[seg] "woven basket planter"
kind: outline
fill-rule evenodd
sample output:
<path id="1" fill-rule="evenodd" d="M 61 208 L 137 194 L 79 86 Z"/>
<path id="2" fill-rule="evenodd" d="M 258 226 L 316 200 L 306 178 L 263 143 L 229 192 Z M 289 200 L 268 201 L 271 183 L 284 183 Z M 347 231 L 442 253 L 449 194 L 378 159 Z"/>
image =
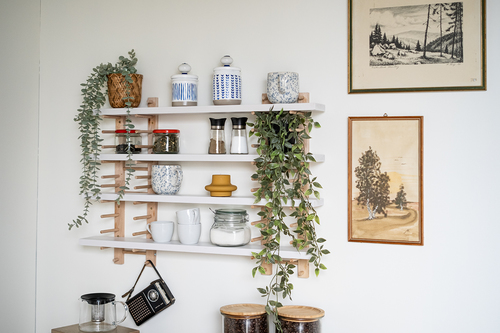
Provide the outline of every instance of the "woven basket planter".
<path id="1" fill-rule="evenodd" d="M 126 85 L 125 76 L 116 73 L 114 74 L 109 74 L 107 84 L 108 82 L 108 92 L 109 102 L 112 108 L 125 108 L 126 100 L 122 99 L 127 96 L 126 93 Z M 142 83 L 143 75 L 139 74 L 130 74 L 133 81 L 130 88 L 131 88 L 130 97 L 133 97 L 135 99 L 131 99 L 132 107 L 138 107 L 141 101 L 142 87 Z"/>

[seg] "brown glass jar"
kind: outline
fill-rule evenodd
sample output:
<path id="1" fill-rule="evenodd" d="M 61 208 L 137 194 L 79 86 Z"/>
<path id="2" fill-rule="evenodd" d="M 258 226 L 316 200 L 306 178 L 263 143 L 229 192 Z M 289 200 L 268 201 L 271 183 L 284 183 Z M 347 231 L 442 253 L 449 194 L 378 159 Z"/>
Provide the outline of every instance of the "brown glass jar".
<path id="1" fill-rule="evenodd" d="M 278 319 L 280 322 L 283 333 L 321 333 L 321 325 L 320 320 L 326 313 L 321 309 L 307 306 L 286 306 L 278 308 Z M 275 332 L 279 332 L 277 328 Z"/>
<path id="2" fill-rule="evenodd" d="M 227 305 L 220 308 L 220 311 L 222 315 L 222 333 L 269 333 L 268 318 L 264 305 L 254 304 L 235 304 L 231 305 Z"/>

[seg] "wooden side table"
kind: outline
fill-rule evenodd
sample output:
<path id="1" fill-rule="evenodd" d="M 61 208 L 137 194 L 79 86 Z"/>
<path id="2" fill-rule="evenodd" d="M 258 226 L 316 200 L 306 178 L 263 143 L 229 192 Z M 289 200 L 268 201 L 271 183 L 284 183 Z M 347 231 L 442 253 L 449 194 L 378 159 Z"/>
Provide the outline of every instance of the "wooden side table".
<path id="1" fill-rule="evenodd" d="M 83 333 L 79 330 L 79 326 L 80 325 L 76 324 L 75 325 L 65 326 L 66 327 L 55 328 L 51 330 L 51 333 Z M 117 326 L 117 329 L 110 332 L 111 333 L 140 333 L 140 331 L 136 329 L 133 329 L 121 326 Z"/>

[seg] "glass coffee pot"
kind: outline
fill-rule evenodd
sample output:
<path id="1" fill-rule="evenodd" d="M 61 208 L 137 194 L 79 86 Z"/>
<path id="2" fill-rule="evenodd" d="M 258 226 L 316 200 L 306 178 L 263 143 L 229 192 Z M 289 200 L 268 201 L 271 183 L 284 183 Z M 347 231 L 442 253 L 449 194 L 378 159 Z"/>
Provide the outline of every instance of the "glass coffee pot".
<path id="1" fill-rule="evenodd" d="M 93 293 L 89 294 L 81 295 L 80 302 L 79 330 L 85 332 L 106 332 L 114 330 L 121 323 L 125 320 L 128 309 L 127 305 L 123 302 L 119 301 L 115 301 L 115 295 L 108 293 Z M 116 303 L 121 303 L 124 308 L 124 314 L 122 319 L 118 321 L 116 319 Z"/>

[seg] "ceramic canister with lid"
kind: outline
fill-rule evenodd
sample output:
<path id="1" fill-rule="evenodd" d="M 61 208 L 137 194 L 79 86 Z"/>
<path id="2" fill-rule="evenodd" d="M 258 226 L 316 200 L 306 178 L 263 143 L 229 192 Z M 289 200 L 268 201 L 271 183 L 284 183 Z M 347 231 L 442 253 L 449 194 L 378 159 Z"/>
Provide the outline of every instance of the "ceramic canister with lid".
<path id="1" fill-rule="evenodd" d="M 172 81 L 172 106 L 197 106 L 198 84 L 198 76 L 194 75 L 188 74 L 191 69 L 190 65 L 186 63 L 182 63 L 178 68 L 181 74 L 174 75 L 171 77 Z"/>
<path id="2" fill-rule="evenodd" d="M 233 60 L 228 54 L 221 59 L 223 66 L 214 68 L 213 81 L 213 103 L 216 105 L 237 105 L 241 104 L 241 72 L 240 68 L 230 66 Z"/>

